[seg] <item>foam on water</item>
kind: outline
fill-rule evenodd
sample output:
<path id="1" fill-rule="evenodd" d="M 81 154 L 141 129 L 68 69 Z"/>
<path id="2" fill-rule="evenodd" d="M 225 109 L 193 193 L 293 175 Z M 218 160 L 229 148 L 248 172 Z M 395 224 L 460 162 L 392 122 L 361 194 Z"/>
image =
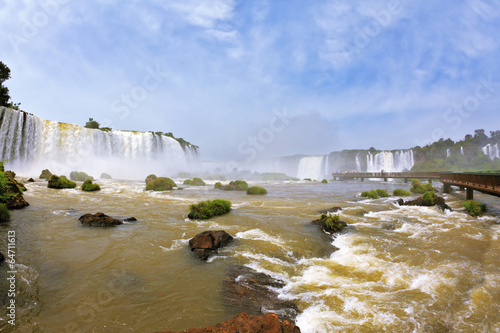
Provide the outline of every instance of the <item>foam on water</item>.
<path id="1" fill-rule="evenodd" d="M 255 240 L 268 242 L 272 243 L 276 245 L 285 245 L 285 242 L 278 236 L 272 236 L 268 234 L 260 229 L 257 228 L 242 232 L 239 232 L 236 234 L 236 238 Z"/>

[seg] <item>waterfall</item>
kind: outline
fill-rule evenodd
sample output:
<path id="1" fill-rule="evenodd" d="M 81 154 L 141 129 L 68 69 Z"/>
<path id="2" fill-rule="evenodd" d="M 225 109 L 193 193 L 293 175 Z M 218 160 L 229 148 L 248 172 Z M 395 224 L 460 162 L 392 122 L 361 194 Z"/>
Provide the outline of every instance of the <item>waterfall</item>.
<path id="1" fill-rule="evenodd" d="M 355 159 L 356 167 L 356 171 L 361 172 L 361 166 L 359 158 L 359 154 L 360 154 L 361 153 L 356 154 Z"/>
<path id="2" fill-rule="evenodd" d="M 462 146 L 460 149 L 461 154 L 464 156 L 464 150 Z"/>
<path id="3" fill-rule="evenodd" d="M 447 156 L 447 158 L 450 157 L 451 153 L 451 151 L 449 147 L 446 152 Z"/>
<path id="4" fill-rule="evenodd" d="M 400 172 L 406 170 L 411 170 L 414 164 L 414 158 L 412 150 L 403 150 L 394 152 L 384 151 L 373 155 L 370 153 L 368 153 L 367 158 L 367 172 L 380 172 L 384 169 L 384 172 Z"/>
<path id="5" fill-rule="evenodd" d="M 309 156 L 301 158 L 299 163 L 297 177 L 298 179 L 310 178 L 314 180 L 320 180 L 324 177 L 323 166 L 323 160 L 324 156 Z"/>
<path id="6" fill-rule="evenodd" d="M 498 158 L 500 159 L 498 144 L 497 142 L 495 145 L 489 144 L 482 148 L 483 153 L 488 156 L 491 160 L 495 160 L 493 159 Z"/>
<path id="7" fill-rule="evenodd" d="M 167 175 L 187 167 L 197 160 L 196 150 L 189 148 L 184 148 L 174 139 L 163 135 L 159 135 L 148 132 L 121 131 L 115 130 L 107 132 L 96 129 L 90 129 L 77 125 L 44 120 L 24 112 L 3 108 L 0 111 L 0 156 L 2 160 L 8 159 L 9 166 L 19 172 L 25 172 L 34 176 L 40 174 L 41 170 L 47 168 L 53 173 L 66 174 L 75 170 L 86 172 L 98 178 L 102 172 L 110 173 L 114 178 L 128 178 L 137 179 L 141 178 L 147 173 L 156 173 L 163 175 Z"/>

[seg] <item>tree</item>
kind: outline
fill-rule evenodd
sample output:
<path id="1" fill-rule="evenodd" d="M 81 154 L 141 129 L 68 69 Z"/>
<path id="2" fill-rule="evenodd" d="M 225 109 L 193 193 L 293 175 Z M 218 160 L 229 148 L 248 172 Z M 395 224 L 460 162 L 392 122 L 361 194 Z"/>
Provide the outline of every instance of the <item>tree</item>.
<path id="1" fill-rule="evenodd" d="M 84 127 L 94 129 L 98 129 L 100 128 L 100 124 L 96 121 L 93 120 L 93 118 L 89 118 L 89 120 Z"/>
<path id="2" fill-rule="evenodd" d="M 9 90 L 7 87 L 3 86 L 3 84 L 6 80 L 10 79 L 10 70 L 4 63 L 0 61 L 0 106 L 10 107 L 13 105 L 9 102 L 10 100 Z"/>

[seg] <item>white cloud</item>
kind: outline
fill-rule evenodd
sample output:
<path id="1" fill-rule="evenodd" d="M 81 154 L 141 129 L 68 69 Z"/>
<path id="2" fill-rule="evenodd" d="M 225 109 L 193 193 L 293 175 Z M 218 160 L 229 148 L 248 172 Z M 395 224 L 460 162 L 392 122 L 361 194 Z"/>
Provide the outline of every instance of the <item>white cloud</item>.
<path id="1" fill-rule="evenodd" d="M 164 5 L 168 8 L 170 8 L 182 15 L 189 23 L 194 25 L 209 29 L 214 27 L 218 22 L 230 20 L 233 17 L 234 1 L 230 0 L 178 0 L 176 1 L 172 1 Z"/>

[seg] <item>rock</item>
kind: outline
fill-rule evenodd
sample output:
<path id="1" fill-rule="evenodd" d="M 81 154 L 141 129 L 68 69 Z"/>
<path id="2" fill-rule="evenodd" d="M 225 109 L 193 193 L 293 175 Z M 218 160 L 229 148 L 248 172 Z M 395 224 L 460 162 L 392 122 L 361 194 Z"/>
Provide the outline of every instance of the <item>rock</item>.
<path id="1" fill-rule="evenodd" d="M 405 201 L 402 199 L 397 200 L 396 203 L 401 206 L 429 206 L 424 203 L 423 198 L 424 197 L 419 197 L 413 200 Z M 451 207 L 448 206 L 445 202 L 444 198 L 439 196 L 436 196 L 436 206 L 442 210 L 443 211 L 447 209 L 448 210 L 452 211 Z"/>
<path id="2" fill-rule="evenodd" d="M 211 254 L 217 253 L 217 249 L 225 246 L 229 244 L 234 238 L 223 230 L 218 231 L 205 231 L 196 235 L 189 241 L 189 245 L 191 249 L 196 255 L 198 257 L 203 260 L 207 260 Z"/>
<path id="3" fill-rule="evenodd" d="M 252 316 L 247 313 L 241 313 L 229 320 L 219 323 L 214 326 L 210 326 L 202 328 L 192 328 L 180 331 L 179 333 L 256 333 L 260 332 L 264 333 L 301 333 L 300 329 L 292 323 L 286 320 L 281 322 L 276 314 L 272 313 L 268 313 L 264 315 L 260 315 Z M 166 331 L 164 332 L 156 332 L 159 333 L 177 333 L 173 331 Z"/>
<path id="4" fill-rule="evenodd" d="M 134 217 L 130 217 L 123 220 L 125 222 L 134 222 L 138 220 Z"/>
<path id="5" fill-rule="evenodd" d="M 281 320 L 294 320 L 298 313 L 298 309 L 293 301 L 280 299 L 278 294 L 274 289 L 284 288 L 284 282 L 275 279 L 263 273 L 259 273 L 252 269 L 245 266 L 233 265 L 227 270 L 223 283 L 223 289 L 222 293 L 224 304 L 228 306 L 232 309 L 247 312 L 253 315 L 262 314 L 262 311 L 277 313 Z"/>
<path id="6" fill-rule="evenodd" d="M 29 178 L 27 182 L 34 182 L 36 181 L 32 178 Z"/>
<path id="7" fill-rule="evenodd" d="M 332 216 L 328 216 L 330 215 L 323 213 L 320 218 L 315 220 L 311 221 L 311 224 L 321 226 L 322 230 L 331 234 L 338 232 L 339 232 L 349 225 L 344 221 L 338 220 L 337 222 Z"/>
<path id="8" fill-rule="evenodd" d="M 7 200 L 6 204 L 8 209 L 22 209 L 30 204 L 24 199 L 22 191 L 17 181 L 12 177 L 12 173 L 3 172 L 7 179 L 7 184 L 5 185 L 5 189 L 3 193 L 11 195 L 11 197 Z"/>
<path id="9" fill-rule="evenodd" d="M 41 175 L 38 177 L 41 179 L 45 179 L 49 180 L 52 175 L 52 174 L 48 169 L 44 169 L 43 171 L 42 169 Z"/>
<path id="10" fill-rule="evenodd" d="M 0 255 L 0 263 L 6 260 L 5 259 L 5 258 L 3 254 L 1 252 Z"/>
<path id="11" fill-rule="evenodd" d="M 99 212 L 93 215 L 89 213 L 84 215 L 79 218 L 79 220 L 82 224 L 86 226 L 103 227 L 109 227 L 111 226 L 123 224 L 123 221 L 116 219 L 113 218 L 102 213 Z"/>
<path id="12" fill-rule="evenodd" d="M 318 211 L 319 214 L 334 213 L 342 210 L 342 208 L 340 207 L 333 207 L 331 208 Z"/>

